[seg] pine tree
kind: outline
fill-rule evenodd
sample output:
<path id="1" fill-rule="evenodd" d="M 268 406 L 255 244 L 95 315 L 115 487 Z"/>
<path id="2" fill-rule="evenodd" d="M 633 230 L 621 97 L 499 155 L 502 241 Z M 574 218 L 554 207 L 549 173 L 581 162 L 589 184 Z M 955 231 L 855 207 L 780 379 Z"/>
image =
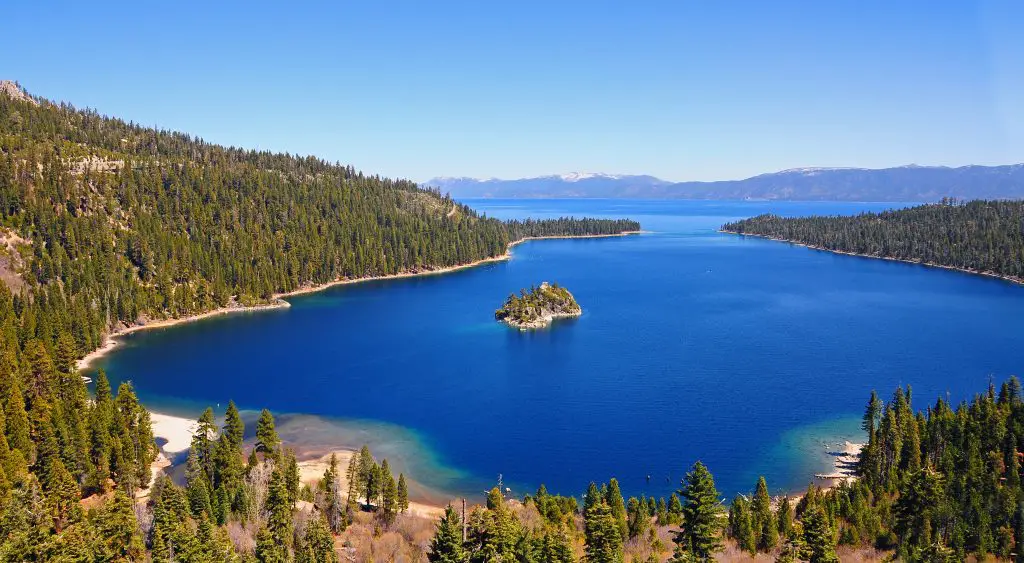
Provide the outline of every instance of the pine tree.
<path id="1" fill-rule="evenodd" d="M 594 482 L 590 482 L 587 490 L 584 496 L 584 513 L 599 502 L 603 500 L 603 496 L 597 486 Z"/>
<path id="2" fill-rule="evenodd" d="M 55 361 L 55 368 L 58 372 L 66 374 L 75 374 L 76 370 L 75 366 L 78 355 L 77 346 L 72 336 L 67 331 L 62 331 L 58 337 L 56 346 Z"/>
<path id="3" fill-rule="evenodd" d="M 786 539 L 783 543 L 775 560 L 776 563 L 801 563 L 802 554 L 805 550 L 801 536 L 797 535 Z"/>
<path id="4" fill-rule="evenodd" d="M 216 433 L 213 410 L 208 407 L 201 415 L 197 421 L 191 442 L 190 450 L 196 454 L 198 463 L 202 469 L 207 481 L 207 486 L 212 489 L 213 483 L 214 466 L 213 445 L 213 438 Z"/>
<path id="5" fill-rule="evenodd" d="M 671 524 L 678 524 L 682 522 L 683 512 L 683 507 L 681 502 L 676 493 L 671 493 L 669 498 L 668 511 L 669 518 Z"/>
<path id="6" fill-rule="evenodd" d="M 256 433 L 256 451 L 261 452 L 272 458 L 277 458 L 280 441 L 275 426 L 274 419 L 269 410 L 263 409 L 257 422 Z"/>
<path id="7" fill-rule="evenodd" d="M 393 522 L 398 512 L 398 495 L 397 486 L 386 459 L 381 462 L 380 474 L 382 482 L 381 487 L 381 514 L 385 523 L 389 524 Z"/>
<path id="8" fill-rule="evenodd" d="M 222 495 L 228 498 L 224 508 L 230 510 L 232 498 L 242 485 L 242 479 L 244 472 L 242 453 L 240 447 L 233 444 L 230 439 L 223 432 L 215 443 L 214 449 L 213 479 L 212 483 L 217 496 Z"/>
<path id="9" fill-rule="evenodd" d="M 244 438 L 244 425 L 239 412 L 234 402 L 229 401 L 225 416 L 223 431 L 223 435 L 229 444 L 235 449 L 240 449 Z"/>
<path id="10" fill-rule="evenodd" d="M 752 519 L 750 504 L 745 497 L 737 494 L 730 506 L 728 519 L 730 534 L 737 542 L 739 548 L 752 554 L 756 553 L 757 549 L 757 536 Z"/>
<path id="11" fill-rule="evenodd" d="M 361 452 L 353 454 L 350 458 L 346 473 L 346 481 L 348 484 L 347 501 L 347 505 L 352 506 L 356 506 L 358 502 L 358 498 L 360 493 L 360 468 Z"/>
<path id="12" fill-rule="evenodd" d="M 564 532 L 559 530 L 557 531 L 547 530 L 542 539 L 539 561 L 546 563 L 575 563 L 576 561 L 570 540 Z"/>
<path id="13" fill-rule="evenodd" d="M 628 526 L 626 508 L 617 479 L 613 478 L 609 480 L 606 496 L 606 500 L 610 508 L 622 535 L 624 541 L 628 536 Z"/>
<path id="14" fill-rule="evenodd" d="M 283 545 L 278 543 L 274 533 L 269 528 L 265 527 L 260 529 L 256 536 L 255 555 L 256 560 L 260 563 L 288 563 L 289 559 L 288 554 Z"/>
<path id="15" fill-rule="evenodd" d="M 771 502 L 765 478 L 761 476 L 758 481 L 751 507 L 752 522 L 757 541 L 757 549 L 764 551 L 771 551 L 778 543 L 777 523 L 771 509 Z"/>
<path id="16" fill-rule="evenodd" d="M 647 532 L 650 527 L 650 516 L 647 503 L 639 500 L 632 496 L 628 502 L 627 508 L 628 520 L 628 538 L 632 539 L 637 538 L 642 538 Z"/>
<path id="17" fill-rule="evenodd" d="M 870 441 L 874 439 L 876 430 L 881 420 L 882 408 L 882 404 L 876 392 L 872 390 L 868 403 L 866 407 L 861 426 Z"/>
<path id="18" fill-rule="evenodd" d="M 257 456 L 257 451 L 254 446 L 250 451 L 249 455 L 246 462 L 246 474 L 248 475 L 251 470 L 259 466 L 260 462 Z"/>
<path id="19" fill-rule="evenodd" d="M 193 517 L 198 518 L 204 514 L 208 516 L 213 514 L 210 485 L 198 454 L 196 450 L 189 450 L 186 469 L 186 494 Z"/>
<path id="20" fill-rule="evenodd" d="M 231 500 L 227 491 L 223 485 L 214 489 L 213 497 L 211 500 L 213 507 L 213 513 L 211 516 L 216 524 L 220 526 L 226 524 L 231 508 Z"/>
<path id="21" fill-rule="evenodd" d="M 302 541 L 302 548 L 296 552 L 296 563 L 338 563 L 339 559 L 334 548 L 334 540 L 327 522 L 322 516 L 313 515 L 307 523 L 305 532 Z"/>
<path id="22" fill-rule="evenodd" d="M 111 458 L 113 438 L 111 432 L 114 416 L 114 410 L 112 394 L 109 382 L 103 370 L 99 370 L 96 375 L 94 404 L 88 415 L 88 429 L 89 451 L 92 473 L 87 479 L 87 490 L 91 492 L 104 492 L 107 488 L 107 482 L 111 474 Z"/>
<path id="23" fill-rule="evenodd" d="M 30 436 L 30 426 L 21 387 L 16 377 L 11 377 L 7 383 L 7 394 L 4 400 L 6 427 L 6 435 L 9 447 L 21 451 L 23 455 L 30 459 L 34 454 L 34 450 Z"/>
<path id="24" fill-rule="evenodd" d="M 657 523 L 661 526 L 666 526 L 670 524 L 668 509 L 667 504 L 664 497 L 660 497 L 657 501 L 656 508 Z"/>
<path id="25" fill-rule="evenodd" d="M 498 492 L 498 488 L 494 487 L 488 495 L 488 509 L 484 510 L 476 509 L 470 516 L 468 524 L 469 530 L 467 546 L 471 554 L 470 559 L 473 563 L 480 561 L 507 560 L 514 559 L 521 546 L 524 531 L 516 516 Z"/>
<path id="26" fill-rule="evenodd" d="M 835 552 L 835 534 L 826 514 L 819 506 L 815 505 L 809 508 L 803 517 L 803 542 L 805 546 L 803 556 L 810 563 L 838 563 L 839 560 Z"/>
<path id="27" fill-rule="evenodd" d="M 901 487 L 899 495 L 894 507 L 895 519 L 895 529 L 900 539 L 900 551 L 908 557 L 914 549 L 923 548 L 931 544 L 933 540 L 931 536 L 934 515 L 940 510 L 939 503 L 944 494 L 941 478 L 938 474 L 926 468 L 909 475 Z"/>
<path id="28" fill-rule="evenodd" d="M 364 445 L 360 451 L 359 457 L 358 476 L 359 490 L 363 495 L 365 499 L 365 503 L 367 507 L 373 507 L 373 501 L 379 493 L 378 488 L 379 469 L 367 445 Z"/>
<path id="29" fill-rule="evenodd" d="M 77 519 L 81 512 L 78 501 L 82 498 L 78 484 L 67 470 L 62 460 L 58 457 L 54 460 L 49 468 L 46 487 L 47 491 L 47 503 L 50 509 L 55 531 L 59 534 L 63 531 L 65 527 Z"/>
<path id="30" fill-rule="evenodd" d="M 323 504 L 321 508 L 331 531 L 335 533 L 341 533 L 346 528 L 346 507 L 341 498 L 336 454 L 332 453 L 328 467 L 321 482 L 320 487 L 323 493 Z"/>
<path id="31" fill-rule="evenodd" d="M 400 473 L 397 488 L 397 493 L 398 509 L 399 513 L 405 513 L 409 508 L 410 504 L 407 484 L 403 473 Z"/>
<path id="32" fill-rule="evenodd" d="M 439 522 L 438 522 L 435 535 L 431 543 L 428 560 L 433 563 L 465 563 L 469 559 L 462 543 L 462 522 L 454 508 L 450 504 Z"/>
<path id="33" fill-rule="evenodd" d="M 263 562 L 270 562 L 287 561 L 291 550 L 293 532 L 292 507 L 289 502 L 287 488 L 283 474 L 280 469 L 276 468 L 272 472 L 268 488 L 265 506 L 268 516 L 266 525 L 257 537 L 257 558 Z"/>
<path id="34" fill-rule="evenodd" d="M 98 561 L 143 561 L 145 557 L 145 545 L 135 517 L 131 499 L 123 492 L 119 491 L 114 496 L 99 512 L 94 521 L 99 542 L 96 546 Z"/>
<path id="35" fill-rule="evenodd" d="M 301 482 L 297 461 L 293 449 L 289 448 L 284 451 L 283 468 L 283 476 L 286 489 L 289 507 L 293 507 L 298 498 L 299 490 Z"/>
<path id="36" fill-rule="evenodd" d="M 148 486 L 150 477 L 150 467 L 156 457 L 157 451 L 154 440 L 149 414 L 138 400 L 130 383 L 124 382 L 119 387 L 114 403 L 117 440 L 114 445 L 121 448 L 120 455 L 116 457 L 114 466 L 116 482 L 132 495 L 137 486 L 144 488 Z"/>
<path id="37" fill-rule="evenodd" d="M 26 343 L 23 353 L 24 361 L 28 369 L 28 378 L 26 382 L 28 396 L 33 400 L 38 399 L 51 400 L 51 391 L 54 387 L 54 366 L 45 345 L 38 339 L 32 339 Z"/>
<path id="38" fill-rule="evenodd" d="M 686 476 L 684 486 L 678 493 L 683 499 L 683 530 L 676 538 L 677 546 L 702 561 L 707 561 L 723 547 L 720 536 L 721 528 L 719 494 L 715 487 L 713 477 L 704 464 L 698 461 Z"/>
<path id="39" fill-rule="evenodd" d="M 97 542 L 94 528 L 87 522 L 81 522 L 71 525 L 60 533 L 49 537 L 41 549 L 40 561 L 95 561 L 97 556 L 94 547 Z"/>
<path id="40" fill-rule="evenodd" d="M 784 538 L 789 538 L 793 530 L 793 524 L 794 516 L 791 504 L 787 495 L 780 500 L 776 513 L 777 529 L 779 534 Z"/>
<path id="41" fill-rule="evenodd" d="M 620 563 L 624 560 L 622 535 L 615 517 L 606 500 L 602 499 L 592 504 L 585 512 L 584 521 L 586 548 L 587 563 Z"/>
<path id="42" fill-rule="evenodd" d="M 486 498 L 486 508 L 489 510 L 496 510 L 504 504 L 504 498 L 499 488 L 495 486 L 488 491 Z"/>

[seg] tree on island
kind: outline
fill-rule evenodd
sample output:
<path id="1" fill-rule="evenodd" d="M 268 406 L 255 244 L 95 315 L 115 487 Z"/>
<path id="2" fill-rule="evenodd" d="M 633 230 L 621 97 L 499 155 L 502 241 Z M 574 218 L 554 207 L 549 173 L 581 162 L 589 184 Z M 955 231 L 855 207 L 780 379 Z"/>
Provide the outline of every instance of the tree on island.
<path id="1" fill-rule="evenodd" d="M 524 289 L 520 291 L 520 295 L 510 294 L 503 304 L 495 313 L 495 318 L 518 328 L 538 328 L 550 322 L 553 318 L 579 316 L 582 311 L 572 294 L 567 290 L 556 283 L 552 284 L 545 282 L 538 286 L 532 286 L 528 291 Z"/>

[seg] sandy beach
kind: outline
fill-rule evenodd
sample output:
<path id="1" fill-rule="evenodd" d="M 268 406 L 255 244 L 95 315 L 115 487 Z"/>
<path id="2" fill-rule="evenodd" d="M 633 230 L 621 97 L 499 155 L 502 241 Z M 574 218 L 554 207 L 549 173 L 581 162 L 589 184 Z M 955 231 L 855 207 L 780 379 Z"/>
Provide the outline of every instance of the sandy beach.
<path id="1" fill-rule="evenodd" d="M 329 467 L 331 452 L 321 457 L 299 461 L 300 481 L 314 488 Z M 356 452 L 349 450 L 337 450 L 331 453 L 337 456 L 337 462 L 339 479 L 343 493 L 347 495 L 349 484 L 346 478 L 346 470 L 351 458 Z M 442 516 L 445 507 L 410 500 L 409 512 L 415 515 L 427 518 L 436 518 Z"/>
<path id="2" fill-rule="evenodd" d="M 640 234 L 644 231 L 627 231 L 621 233 L 598 235 L 547 236 L 539 237 L 525 237 L 509 243 L 504 254 L 454 266 L 405 272 L 387 275 L 335 280 L 327 283 L 307 286 L 288 292 L 275 294 L 269 303 L 250 306 L 235 304 L 198 314 L 180 318 L 156 320 L 114 330 L 106 336 L 102 345 L 87 354 L 77 362 L 76 366 L 79 371 L 87 370 L 94 361 L 108 354 L 119 345 L 118 338 L 137 331 L 164 328 L 227 314 L 254 312 L 291 307 L 283 298 L 318 292 L 335 286 L 433 275 L 440 275 L 459 271 L 491 263 L 504 261 L 512 258 L 511 249 L 524 242 L 533 240 L 603 238 Z"/>
<path id="3" fill-rule="evenodd" d="M 197 425 L 197 420 L 154 412 L 150 412 L 153 433 L 162 451 L 171 459 L 175 454 L 185 451 L 190 447 L 192 436 Z"/>
<path id="4" fill-rule="evenodd" d="M 194 419 L 161 413 L 151 412 L 151 420 L 153 433 L 161 452 L 151 468 L 152 474 L 151 482 L 161 473 L 170 472 L 175 466 L 174 459 L 181 463 L 181 454 L 189 448 L 197 424 Z M 300 480 L 304 483 L 314 487 L 328 469 L 331 452 L 337 456 L 339 475 L 343 492 L 347 494 L 348 484 L 344 476 L 351 457 L 357 453 L 350 449 L 337 449 L 324 455 L 299 460 Z M 416 515 L 429 518 L 439 517 L 445 509 L 442 505 L 419 501 L 411 501 L 409 511 Z M 411 488 L 415 488 L 415 481 L 406 476 Z M 148 491 L 140 490 L 140 498 L 144 498 Z"/>
<path id="5" fill-rule="evenodd" d="M 856 479 L 856 467 L 859 462 L 861 451 L 866 444 L 845 441 L 841 448 L 836 451 L 827 452 L 834 457 L 833 469 L 830 473 L 814 475 L 816 478 L 825 482 L 826 486 L 823 488 L 830 488 Z"/>

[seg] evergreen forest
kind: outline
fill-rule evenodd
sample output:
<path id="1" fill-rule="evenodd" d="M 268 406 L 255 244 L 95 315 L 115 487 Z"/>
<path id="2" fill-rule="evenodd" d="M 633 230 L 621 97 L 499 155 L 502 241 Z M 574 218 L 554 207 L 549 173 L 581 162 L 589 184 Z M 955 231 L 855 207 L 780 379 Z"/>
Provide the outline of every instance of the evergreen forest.
<path id="1" fill-rule="evenodd" d="M 787 218 L 771 215 L 763 215 L 723 225 L 722 230 L 731 233 L 760 236 L 804 244 L 827 250 L 931 264 L 973 272 L 989 273 L 1014 279 L 1024 279 L 1024 201 L 991 201 L 979 200 L 964 202 L 948 198 L 938 203 L 876 213 L 864 213 L 853 216 L 826 216 Z"/>

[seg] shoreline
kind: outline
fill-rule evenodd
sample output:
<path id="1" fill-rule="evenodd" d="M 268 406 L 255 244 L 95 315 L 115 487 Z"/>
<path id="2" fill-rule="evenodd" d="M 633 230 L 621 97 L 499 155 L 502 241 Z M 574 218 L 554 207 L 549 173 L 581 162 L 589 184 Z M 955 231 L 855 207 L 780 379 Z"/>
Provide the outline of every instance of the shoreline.
<path id="1" fill-rule="evenodd" d="M 195 419 L 146 409 L 150 412 L 153 431 L 160 453 L 152 468 L 154 480 L 159 472 L 181 478 L 181 468 L 184 464 L 184 452 L 188 451 L 197 423 Z M 825 445 L 825 453 L 833 458 L 830 472 L 808 475 L 811 482 L 824 492 L 856 479 L 855 467 L 866 444 L 845 439 L 840 442 L 833 442 Z M 337 454 L 340 467 L 347 468 L 350 457 L 358 453 L 357 447 L 337 446 L 303 448 L 300 443 L 293 443 L 287 440 L 283 445 L 295 448 L 302 483 L 314 484 L 322 477 L 332 453 Z M 410 513 L 427 518 L 437 518 L 443 513 L 445 506 L 464 495 L 449 491 L 431 488 L 406 472 L 406 478 L 410 487 Z M 771 495 L 774 503 L 785 496 L 794 506 L 806 493 L 807 488 L 799 488 Z M 343 487 L 347 492 L 347 483 L 343 483 Z M 344 482 L 344 471 L 340 476 Z"/>
<path id="2" fill-rule="evenodd" d="M 183 455 L 190 447 L 193 434 L 197 426 L 196 419 L 149 410 L 154 438 L 159 449 L 158 458 L 151 467 L 151 483 L 161 474 L 175 475 L 175 469 L 184 464 Z M 352 455 L 358 454 L 357 450 L 345 447 L 336 447 L 325 454 L 317 453 L 298 456 L 298 464 L 302 483 L 313 485 L 318 482 L 327 468 L 331 453 L 337 454 L 341 470 L 342 487 L 347 492 L 347 484 L 344 471 Z M 427 518 L 439 517 L 443 513 L 446 503 L 437 502 L 438 494 L 431 495 L 423 492 L 429 490 L 412 477 L 406 476 L 411 491 L 410 513 Z M 149 493 L 145 490 L 140 498 L 145 498 Z"/>
<path id="3" fill-rule="evenodd" d="M 845 440 L 842 449 L 826 452 L 834 458 L 832 473 L 816 474 L 815 479 L 824 482 L 823 489 L 830 489 L 842 484 L 857 480 L 856 466 L 859 462 L 862 450 L 867 444 L 852 442 Z"/>
<path id="4" fill-rule="evenodd" d="M 81 371 L 86 370 L 94 361 L 108 354 L 119 345 L 117 338 L 125 335 L 144 330 L 164 328 L 228 314 L 278 309 L 291 307 L 289 302 L 278 300 L 270 303 L 248 306 L 234 304 L 191 316 L 172 319 L 163 319 L 130 326 L 115 330 L 105 336 L 102 345 L 84 356 L 76 362 L 76 370 Z"/>
<path id="5" fill-rule="evenodd" d="M 639 230 L 611 234 L 526 237 L 509 242 L 504 253 L 467 263 L 428 270 L 402 272 L 394 274 L 337 280 L 273 295 L 272 302 L 249 306 L 233 303 L 228 306 L 181 318 L 157 320 L 118 329 L 105 336 L 103 346 L 94 350 L 78 361 L 78 370 L 86 370 L 91 363 L 116 349 L 121 343 L 117 338 L 143 330 L 165 328 L 227 314 L 256 312 L 275 309 L 287 308 L 292 305 L 283 298 L 315 293 L 335 286 L 452 273 L 491 263 L 503 262 L 512 258 L 511 250 L 516 246 L 532 240 L 600 238 L 621 237 L 650 232 Z M 154 434 L 162 455 L 152 470 L 166 473 L 175 469 L 179 470 L 183 460 L 177 458 L 189 448 L 196 423 L 194 419 L 148 409 L 151 414 Z M 861 444 L 846 441 L 841 451 L 827 453 L 835 457 L 832 473 L 807 475 L 824 491 L 857 478 L 849 470 L 849 463 L 858 456 Z M 425 517 L 436 517 L 443 512 L 446 502 L 439 502 L 437 494 L 424 496 L 414 493 L 409 512 Z M 307 452 L 298 459 L 304 482 L 314 476 L 311 472 L 319 471 L 318 480 L 322 473 L 322 467 L 330 454 L 323 455 Z M 762 238 L 835 253 L 872 258 L 880 257 L 831 250 L 784 239 L 720 230 L 722 233 Z M 341 445 L 330 450 L 346 461 L 356 451 Z M 792 502 L 802 497 L 805 491 L 801 489 L 778 496 L 788 496 Z M 923 263 L 889 258 L 882 258 L 918 264 Z M 406 478 L 412 484 L 417 482 L 407 474 Z"/>
<path id="6" fill-rule="evenodd" d="M 81 371 L 88 370 L 92 363 L 113 351 L 120 343 L 118 338 L 138 331 L 165 328 L 227 314 L 258 312 L 268 310 L 287 308 L 291 306 L 284 298 L 316 293 L 336 286 L 378 281 L 382 281 L 452 273 L 492 263 L 507 261 L 512 257 L 511 250 L 516 246 L 525 242 L 535 240 L 608 238 L 643 234 L 641 230 L 616 233 L 588 235 L 559 235 L 524 237 L 511 242 L 507 246 L 503 254 L 462 264 L 418 271 L 409 271 L 392 274 L 343 279 L 299 288 L 291 291 L 274 294 L 269 303 L 247 306 L 235 304 L 184 317 L 151 321 L 114 330 L 104 336 L 102 345 L 88 353 L 76 362 L 76 370 Z"/>
<path id="7" fill-rule="evenodd" d="M 753 233 L 742 233 L 734 231 L 719 229 L 718 233 L 729 234 L 744 237 L 754 237 L 779 242 L 783 242 L 814 250 L 841 255 L 890 261 L 942 269 L 957 272 L 988 277 L 1024 286 L 1024 278 L 1003 275 L 990 271 L 983 271 L 946 265 L 918 260 L 852 252 L 827 248 L 794 240 Z"/>
<path id="8" fill-rule="evenodd" d="M 329 466 L 329 461 L 332 454 L 336 455 L 337 465 L 340 470 L 338 475 L 342 490 L 347 495 L 349 486 L 344 468 L 348 467 L 351 457 L 360 453 L 354 450 L 338 448 L 320 456 L 306 457 L 297 461 L 298 465 L 301 483 L 313 487 L 320 481 Z M 420 517 L 432 519 L 439 518 L 443 515 L 445 508 L 449 503 L 441 504 L 417 498 L 415 494 L 411 494 L 408 513 Z M 418 483 L 406 475 L 406 479 L 410 486 L 410 490 L 416 490 Z"/>
<path id="9" fill-rule="evenodd" d="M 583 315 L 581 311 L 570 313 L 556 313 L 545 315 L 533 321 L 526 322 L 511 321 L 503 318 L 500 322 L 502 322 L 511 328 L 517 329 L 521 331 L 537 330 L 549 328 L 555 321 L 560 319 L 577 318 Z"/>
<path id="10" fill-rule="evenodd" d="M 841 449 L 833 451 L 826 451 L 826 453 L 834 458 L 832 464 L 832 472 L 827 474 L 814 474 L 810 484 L 817 486 L 820 491 L 828 491 L 843 484 L 855 482 L 859 477 L 855 471 L 855 466 L 859 461 L 862 449 L 867 444 L 844 440 Z M 793 508 L 807 495 L 807 488 L 802 488 L 772 496 L 773 507 L 779 502 L 782 498 L 787 498 Z"/>

